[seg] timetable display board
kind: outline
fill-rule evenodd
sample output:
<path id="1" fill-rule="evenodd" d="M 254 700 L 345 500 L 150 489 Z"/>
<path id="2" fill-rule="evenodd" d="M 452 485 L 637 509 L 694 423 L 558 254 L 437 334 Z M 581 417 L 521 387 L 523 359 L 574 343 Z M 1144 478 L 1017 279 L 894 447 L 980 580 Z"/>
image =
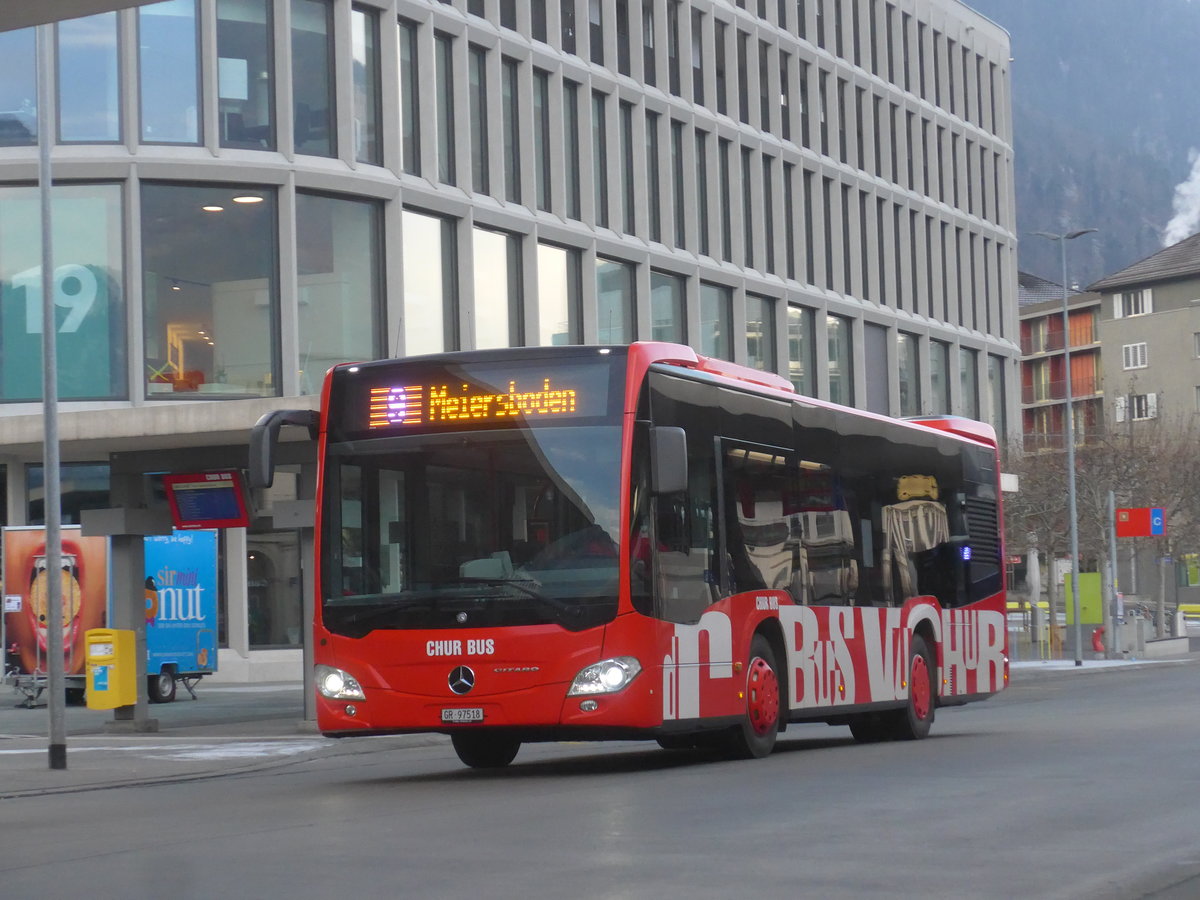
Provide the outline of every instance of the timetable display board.
<path id="1" fill-rule="evenodd" d="M 250 523 L 240 473 L 231 470 L 227 471 L 166 475 L 163 480 L 175 527 L 182 530 L 208 528 L 245 527 Z"/>

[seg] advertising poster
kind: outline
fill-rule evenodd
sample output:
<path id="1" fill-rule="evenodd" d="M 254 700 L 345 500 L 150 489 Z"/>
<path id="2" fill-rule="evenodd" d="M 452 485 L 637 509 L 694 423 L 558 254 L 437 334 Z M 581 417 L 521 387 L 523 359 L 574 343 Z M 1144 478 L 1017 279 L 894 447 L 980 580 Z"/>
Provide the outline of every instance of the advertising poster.
<path id="1" fill-rule="evenodd" d="M 175 666 L 179 672 L 213 671 L 217 664 L 217 532 L 213 530 L 188 530 L 166 535 L 146 537 L 144 543 L 146 580 L 146 642 L 148 654 L 147 671 L 159 672 L 164 664 Z"/>
<path id="2" fill-rule="evenodd" d="M 6 641 L 22 674 L 48 674 L 47 644 L 49 605 L 49 579 L 55 575 L 47 569 L 44 528 L 3 528 L 3 605 L 5 620 Z M 62 530 L 62 565 L 61 569 L 63 641 L 65 675 L 83 674 L 85 661 L 84 635 L 87 630 L 105 626 L 108 576 L 108 540 L 103 537 L 82 537 L 78 527 L 64 526 Z"/>

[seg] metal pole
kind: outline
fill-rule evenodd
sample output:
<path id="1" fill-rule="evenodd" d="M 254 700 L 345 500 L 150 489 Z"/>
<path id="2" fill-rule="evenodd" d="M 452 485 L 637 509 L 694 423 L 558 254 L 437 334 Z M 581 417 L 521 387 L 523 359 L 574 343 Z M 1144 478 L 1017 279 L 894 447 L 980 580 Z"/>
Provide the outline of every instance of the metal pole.
<path id="1" fill-rule="evenodd" d="M 37 28 L 37 82 L 38 86 L 37 125 L 39 148 L 39 190 L 41 210 L 41 316 L 43 368 L 44 445 L 43 453 L 47 591 L 47 627 L 49 740 L 48 755 L 50 769 L 67 769 L 65 721 L 65 674 L 63 636 L 63 579 L 62 575 L 60 462 L 58 424 L 57 357 L 51 217 L 51 132 L 55 120 L 50 73 L 53 59 L 53 24 L 45 24 Z"/>
<path id="2" fill-rule="evenodd" d="M 1116 550 L 1115 513 L 1115 493 L 1111 489 L 1108 494 L 1109 559 L 1111 596 L 1106 599 L 1106 607 L 1109 612 L 1108 618 L 1111 623 L 1109 648 L 1111 658 L 1117 659 L 1122 658 L 1122 653 L 1120 641 L 1120 618 L 1117 607 L 1118 585 L 1118 572 Z"/>
<path id="3" fill-rule="evenodd" d="M 1074 634 L 1075 666 L 1082 666 L 1082 629 L 1081 624 L 1079 571 L 1074 429 L 1073 424 L 1073 392 L 1070 348 L 1068 294 L 1066 255 L 1066 241 L 1070 238 L 1065 234 L 1059 236 L 1061 248 L 1063 301 L 1062 314 L 1064 337 L 1064 348 L 1066 392 L 1066 428 L 1070 541 L 1072 584 L 1072 610 L 1074 618 Z"/>

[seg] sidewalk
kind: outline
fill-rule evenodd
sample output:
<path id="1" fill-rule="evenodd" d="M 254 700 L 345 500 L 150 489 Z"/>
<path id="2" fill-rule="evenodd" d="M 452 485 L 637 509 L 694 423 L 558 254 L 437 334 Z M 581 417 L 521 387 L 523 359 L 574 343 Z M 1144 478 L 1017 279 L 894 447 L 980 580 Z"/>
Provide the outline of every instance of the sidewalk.
<path id="1" fill-rule="evenodd" d="M 174 703 L 149 706 L 149 716 L 157 721 L 157 732 L 113 734 L 105 729 L 113 713 L 76 706 L 65 707 L 67 769 L 54 770 L 49 767 L 49 714 L 44 704 L 31 709 L 14 705 L 22 698 L 7 688 L 0 689 L 0 801 L 24 796 L 83 791 L 168 781 L 197 780 L 255 770 L 305 756 L 363 752 L 368 740 L 375 749 L 427 745 L 445 739 L 432 734 L 337 741 L 317 735 L 314 723 L 304 721 L 302 684 L 296 683 L 242 684 L 207 684 L 199 683 L 195 701 L 182 692 Z"/>

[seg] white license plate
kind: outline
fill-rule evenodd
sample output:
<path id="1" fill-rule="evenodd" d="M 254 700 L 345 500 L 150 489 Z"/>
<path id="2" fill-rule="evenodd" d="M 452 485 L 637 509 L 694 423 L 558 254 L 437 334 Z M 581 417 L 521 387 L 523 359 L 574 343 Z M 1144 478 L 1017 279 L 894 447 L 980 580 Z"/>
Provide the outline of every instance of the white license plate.
<path id="1" fill-rule="evenodd" d="M 456 724 L 465 723 L 482 722 L 484 719 L 484 712 L 482 708 L 444 708 L 441 712 L 441 719 L 443 723 L 451 723 Z"/>

